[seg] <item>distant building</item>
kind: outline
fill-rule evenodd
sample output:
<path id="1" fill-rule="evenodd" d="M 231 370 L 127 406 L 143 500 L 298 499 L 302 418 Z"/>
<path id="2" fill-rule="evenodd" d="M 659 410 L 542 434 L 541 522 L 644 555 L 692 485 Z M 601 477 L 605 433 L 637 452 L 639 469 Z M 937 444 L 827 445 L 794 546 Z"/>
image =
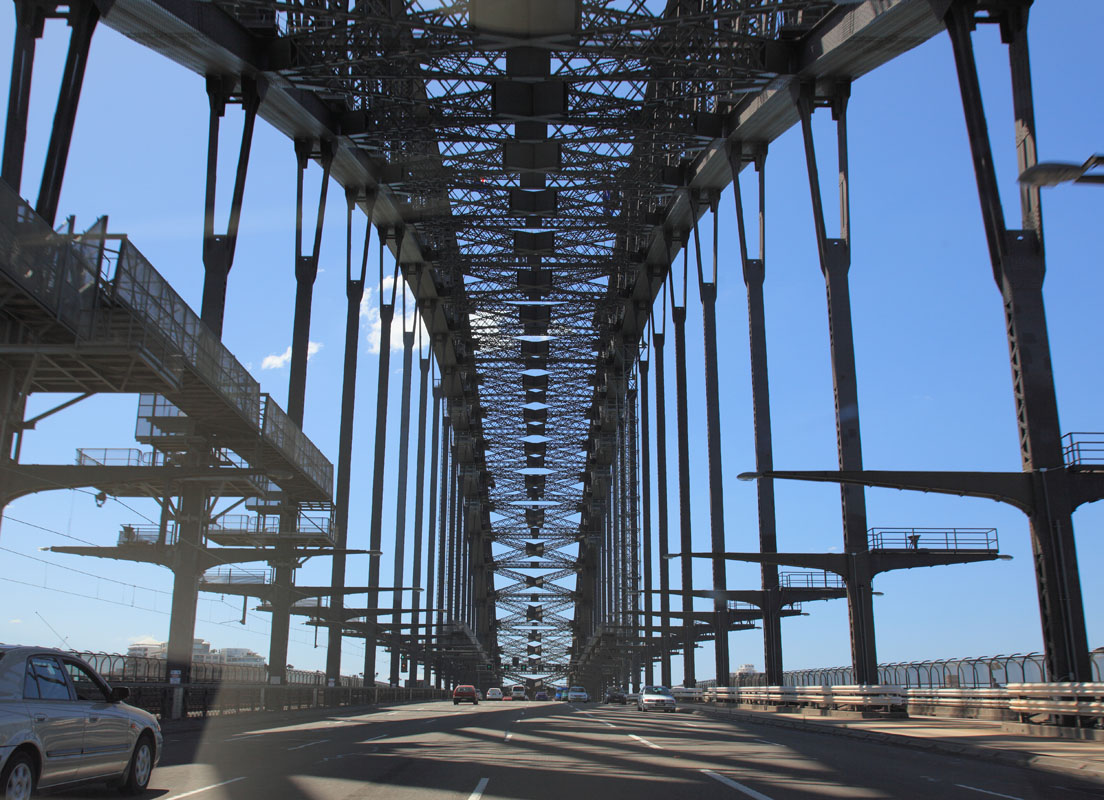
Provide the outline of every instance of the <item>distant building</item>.
<path id="1" fill-rule="evenodd" d="M 210 642 L 198 638 L 193 641 L 192 663 L 217 664 L 266 667 L 264 657 L 249 649 L 232 647 L 219 650 L 212 648 Z M 130 645 L 127 652 L 128 657 L 167 659 L 167 642 L 144 641 Z"/>

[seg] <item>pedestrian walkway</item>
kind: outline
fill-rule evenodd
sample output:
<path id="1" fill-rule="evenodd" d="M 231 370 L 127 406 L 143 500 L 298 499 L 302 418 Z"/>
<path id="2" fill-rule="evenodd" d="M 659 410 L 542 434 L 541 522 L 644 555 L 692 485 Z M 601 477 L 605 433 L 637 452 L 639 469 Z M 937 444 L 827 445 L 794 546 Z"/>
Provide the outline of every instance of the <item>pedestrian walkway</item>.
<path id="1" fill-rule="evenodd" d="M 1002 729 L 1002 723 L 995 721 L 926 717 L 899 719 L 851 719 L 805 715 L 801 713 L 745 711 L 720 708 L 710 705 L 690 706 L 694 712 L 716 717 L 846 736 L 983 759 L 1075 775 L 1104 784 L 1104 742 L 1040 737 L 1019 734 Z"/>

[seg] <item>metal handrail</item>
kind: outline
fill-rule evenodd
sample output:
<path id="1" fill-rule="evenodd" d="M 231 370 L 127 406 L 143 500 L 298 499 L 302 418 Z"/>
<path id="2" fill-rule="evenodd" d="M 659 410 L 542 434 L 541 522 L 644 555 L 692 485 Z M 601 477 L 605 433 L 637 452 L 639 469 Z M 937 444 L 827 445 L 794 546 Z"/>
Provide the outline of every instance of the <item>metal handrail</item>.
<path id="1" fill-rule="evenodd" d="M 1104 465 L 1104 432 L 1070 432 L 1063 435 L 1061 439 L 1064 463 L 1068 466 Z"/>
<path id="2" fill-rule="evenodd" d="M 873 528 L 868 531 L 868 543 L 871 550 L 919 550 L 976 551 L 997 552 L 998 548 L 997 530 L 993 528 Z"/>

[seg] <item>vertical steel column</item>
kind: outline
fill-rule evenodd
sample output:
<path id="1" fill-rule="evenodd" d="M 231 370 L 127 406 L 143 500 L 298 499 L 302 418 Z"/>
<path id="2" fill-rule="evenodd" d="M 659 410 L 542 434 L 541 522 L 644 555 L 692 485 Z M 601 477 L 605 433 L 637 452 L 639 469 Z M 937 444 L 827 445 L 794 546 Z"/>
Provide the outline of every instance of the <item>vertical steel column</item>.
<path id="1" fill-rule="evenodd" d="M 298 167 L 297 182 L 297 202 L 295 242 L 296 254 L 295 268 L 296 288 L 287 413 L 289 418 L 301 428 L 303 423 L 313 286 L 317 276 L 330 173 L 335 151 L 333 143 L 323 140 L 320 144 L 320 161 L 323 168 L 312 253 L 304 255 L 302 249 L 303 179 L 310 153 L 310 142 L 296 139 L 294 144 Z"/>
<path id="2" fill-rule="evenodd" d="M 717 198 L 712 198 L 713 222 L 713 272 L 711 281 L 705 281 L 702 264 L 700 240 L 695 204 L 691 199 L 699 292 L 703 313 L 704 357 L 709 476 L 713 590 L 717 593 L 714 598 L 716 686 L 727 687 L 730 681 L 729 652 L 729 629 L 727 600 L 723 594 L 727 589 L 725 550 L 725 538 L 720 410 L 716 329 L 718 246 Z"/>
<path id="3" fill-rule="evenodd" d="M 458 516 L 458 466 L 454 444 L 452 447 L 449 482 L 448 538 L 447 587 L 446 621 L 454 625 L 457 621 L 457 613 L 459 602 L 458 552 L 459 552 L 456 521 Z"/>
<path id="4" fill-rule="evenodd" d="M 655 353 L 656 407 L 656 458 L 657 480 L 658 544 L 658 561 L 660 573 L 660 634 L 661 684 L 668 687 L 672 685 L 671 655 L 670 568 L 668 537 L 668 504 L 664 366 L 663 348 L 666 330 L 656 330 L 653 317 L 652 322 Z M 663 312 L 665 327 L 666 305 L 666 295 L 664 295 Z"/>
<path id="5" fill-rule="evenodd" d="M 204 236 L 202 256 L 205 269 L 201 316 L 209 329 L 221 338 L 223 326 L 228 274 L 232 267 L 240 221 L 247 172 L 256 117 L 265 89 L 256 79 L 243 75 L 240 80 L 244 121 L 227 234 L 215 235 L 214 225 L 218 154 L 219 120 L 225 113 L 225 106 L 231 92 L 233 79 L 219 76 L 208 76 L 206 82 L 210 106 L 210 113 L 204 223 Z"/>
<path id="6" fill-rule="evenodd" d="M 432 651 L 432 639 L 436 630 L 434 623 L 434 611 L 439 608 L 439 603 L 435 603 L 435 580 L 437 515 L 438 459 L 442 407 L 440 394 L 438 387 L 433 385 L 433 420 L 429 446 L 431 450 L 431 462 L 429 470 L 430 482 L 430 490 L 428 499 L 429 515 L 426 536 L 426 574 L 425 633 L 423 658 L 426 686 L 430 684 L 430 671 L 433 666 Z M 435 684 L 439 688 L 439 676 L 434 669 Z M 433 363 L 430 357 L 431 376 L 429 380 L 433 380 L 432 369 Z"/>
<path id="7" fill-rule="evenodd" d="M 413 349 L 416 329 L 406 330 L 406 303 L 404 286 L 403 295 L 403 370 L 400 411 L 399 461 L 397 483 L 394 553 L 394 579 L 392 595 L 390 683 L 394 686 L 400 685 L 401 650 L 402 646 L 402 619 L 406 521 L 409 456 L 410 401 L 413 364 Z"/>
<path id="8" fill-rule="evenodd" d="M 177 518 L 177 538 L 174 550 L 172 603 L 166 667 L 170 674 L 179 669 L 182 683 L 188 683 L 193 651 L 199 576 L 203 569 L 200 559 L 208 514 L 205 491 L 201 483 L 187 482 L 182 483 L 180 508 Z M 202 453 L 189 453 L 188 457 L 198 467 L 204 457 Z"/>
<path id="9" fill-rule="evenodd" d="M 669 282 L 676 346 L 676 392 L 680 510 L 681 582 L 684 652 L 684 687 L 690 688 L 696 686 L 695 671 L 695 636 L 692 563 L 690 555 L 692 551 L 689 448 L 685 326 L 687 311 L 686 303 L 688 240 L 683 247 L 683 302 L 681 306 L 676 303 L 675 296 L 673 272 Z"/>
<path id="10" fill-rule="evenodd" d="M 342 591 L 346 584 L 346 550 L 348 543 L 348 527 L 356 384 L 358 357 L 360 305 L 363 299 L 370 242 L 372 210 L 374 206 L 375 193 L 368 194 L 365 213 L 367 220 L 359 278 L 354 278 L 352 270 L 352 218 L 358 195 L 358 189 L 346 189 L 347 214 L 346 249 L 346 288 L 347 306 L 339 431 L 335 519 L 337 534 L 332 562 L 331 586 Z M 342 620 L 335 617 L 328 628 L 326 674 L 327 680 L 339 681 L 341 672 Z M 330 605 L 331 611 L 340 612 L 344 607 L 344 593 L 332 594 Z"/>
<path id="11" fill-rule="evenodd" d="M 639 645 L 641 640 L 640 609 L 640 579 L 639 570 L 640 548 L 640 530 L 638 524 L 639 500 L 637 492 L 637 427 L 636 406 L 637 392 L 632 388 L 628 405 L 629 425 L 628 447 L 629 465 L 629 530 L 630 552 L 630 585 L 629 594 L 631 621 L 631 662 L 632 690 L 638 693 L 640 689 L 640 661 L 641 649 Z"/>
<path id="12" fill-rule="evenodd" d="M 451 472 L 449 461 L 450 418 L 446 413 L 442 418 L 440 449 L 441 454 L 439 486 L 440 490 L 439 511 L 439 556 L 437 568 L 437 586 L 435 624 L 434 629 L 434 661 L 438 688 L 440 688 L 442 677 L 442 668 L 439 644 L 445 618 L 445 593 L 447 546 L 447 518 L 449 487 L 449 476 Z M 442 411 L 448 411 L 447 399 L 444 395 L 443 378 L 439 400 Z"/>
<path id="13" fill-rule="evenodd" d="M 653 641 L 652 554 L 651 543 L 653 535 L 651 512 L 651 472 L 649 416 L 649 393 L 648 378 L 650 357 L 638 360 L 639 372 L 640 433 L 639 442 L 641 461 L 641 494 L 643 569 L 643 602 L 644 608 L 643 633 L 644 685 L 654 685 Z"/>
<path id="14" fill-rule="evenodd" d="M 20 193 L 30 98 L 36 42 L 43 34 L 45 17 L 44 8 L 35 0 L 15 0 L 15 38 L 13 48 L 11 77 L 2 161 L 0 165 L 0 176 L 16 193 Z"/>
<path id="15" fill-rule="evenodd" d="M 862 460 L 856 370 L 848 277 L 850 265 L 849 206 L 846 128 L 846 108 L 849 84 L 839 84 L 831 102 L 833 117 L 837 122 L 841 239 L 827 238 L 811 121 L 815 100 L 815 88 L 809 84 L 802 85 L 797 102 L 802 126 L 820 265 L 826 281 L 840 470 L 862 471 Z M 872 592 L 872 574 L 868 556 L 867 525 L 864 487 L 852 484 L 841 485 L 844 540 L 844 549 L 850 560 L 847 588 L 852 656 L 857 684 L 878 683 Z"/>
<path id="16" fill-rule="evenodd" d="M 419 395 L 418 402 L 419 414 L 418 423 L 415 504 L 412 595 L 412 617 L 410 651 L 410 675 L 411 685 L 418 685 L 417 671 L 422 649 L 421 617 L 420 613 L 422 580 L 423 505 L 424 501 L 426 430 L 428 407 L 428 386 L 430 378 L 430 357 L 428 351 L 424 356 L 419 351 Z M 432 537 L 430 537 L 430 548 L 429 563 L 432 564 Z M 432 532 L 432 515 L 429 528 Z M 428 673 L 425 680 L 428 684 Z M 419 341 L 421 332 L 419 328 Z"/>
<path id="17" fill-rule="evenodd" d="M 306 369 L 313 288 L 317 274 L 330 170 L 334 153 L 331 144 L 321 143 L 323 173 L 312 254 L 307 256 L 302 255 L 303 180 L 311 145 L 303 140 L 295 140 L 294 145 L 297 162 L 296 255 L 295 267 L 296 289 L 288 397 L 288 417 L 302 429 L 304 415 L 306 383 Z M 273 561 L 274 572 L 269 664 L 269 680 L 280 683 L 285 683 L 292 598 L 291 594 L 295 565 L 295 549 L 288 534 L 293 533 L 298 524 L 298 510 L 285 502 Z"/>
<path id="18" fill-rule="evenodd" d="M 390 343 L 396 291 L 398 281 L 398 266 L 397 259 L 390 301 L 384 302 L 383 273 L 383 261 L 387 235 L 381 228 L 379 234 L 379 280 L 381 333 L 378 368 L 374 448 L 372 497 L 369 550 L 380 551 L 382 542 L 382 514 L 386 444 L 386 429 L 388 402 Z M 374 686 L 376 671 L 376 643 L 378 627 L 374 609 L 378 608 L 380 561 L 381 555 L 377 552 L 369 554 L 369 578 L 368 583 L 364 675 L 365 686 Z"/>
<path id="19" fill-rule="evenodd" d="M 732 175 L 743 276 L 747 288 L 754 437 L 755 441 L 756 469 L 760 474 L 773 471 L 773 463 L 764 301 L 765 261 L 765 145 L 755 156 L 755 166 L 758 177 L 758 259 L 749 258 L 739 173 L 744 163 L 742 144 L 736 143 L 729 147 L 728 154 Z M 764 661 L 768 685 L 781 685 L 783 678 L 783 660 L 780 615 L 781 608 L 777 565 L 763 563 L 761 567 Z M 760 477 L 757 483 L 760 553 L 777 553 L 776 521 L 773 479 Z"/>
<path id="20" fill-rule="evenodd" d="M 1073 499 L 1061 447 L 1061 435 L 1042 288 L 1046 276 L 1039 189 L 1021 185 L 1022 230 L 1007 230 L 1000 200 L 972 46 L 975 3 L 952 3 L 944 18 L 952 44 L 993 271 L 1004 303 L 1023 469 L 1033 475 L 1038 500 L 1029 518 L 1030 523 L 1048 681 L 1092 681 L 1080 580 L 1072 522 Z M 1027 35 L 1028 2 L 1002 8 L 1001 33 L 1009 51 L 1019 170 L 1036 163 L 1034 117 Z"/>
<path id="21" fill-rule="evenodd" d="M 68 21 L 72 31 L 57 104 L 35 211 L 52 226 L 54 225 L 79 101 L 93 33 L 100 16 L 99 9 L 92 0 L 70 0 Z"/>

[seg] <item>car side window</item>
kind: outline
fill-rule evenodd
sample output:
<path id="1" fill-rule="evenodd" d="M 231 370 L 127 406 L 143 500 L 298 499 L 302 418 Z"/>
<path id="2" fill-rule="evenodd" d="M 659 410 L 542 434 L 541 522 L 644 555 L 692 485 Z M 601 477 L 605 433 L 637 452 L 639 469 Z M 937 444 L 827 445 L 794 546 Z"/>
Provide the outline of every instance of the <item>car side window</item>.
<path id="1" fill-rule="evenodd" d="M 108 699 L 105 689 L 97 678 L 87 669 L 82 665 L 72 661 L 66 661 L 65 666 L 76 690 L 78 700 L 97 702 L 104 702 Z"/>
<path id="2" fill-rule="evenodd" d="M 28 660 L 26 664 L 23 696 L 24 700 L 35 700 L 40 699 L 39 691 L 31 660 Z"/>
<path id="3" fill-rule="evenodd" d="M 37 656 L 31 658 L 39 693 L 39 698 L 45 700 L 62 700 L 66 701 L 73 700 L 65 674 L 56 659 L 46 656 Z"/>

